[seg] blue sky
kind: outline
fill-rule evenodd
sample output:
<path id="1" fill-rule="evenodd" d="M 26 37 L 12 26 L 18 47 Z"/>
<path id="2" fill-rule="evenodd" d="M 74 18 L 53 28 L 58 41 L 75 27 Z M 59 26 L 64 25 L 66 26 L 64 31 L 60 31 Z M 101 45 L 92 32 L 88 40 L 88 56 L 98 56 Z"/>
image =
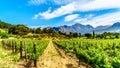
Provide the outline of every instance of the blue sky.
<path id="1" fill-rule="evenodd" d="M 52 26 L 50 27 L 56 26 L 67 25 L 71 25 L 76 23 L 80 23 L 86 25 L 86 24 L 90 24 L 95 27 L 101 25 L 110 25 L 116 22 L 120 21 L 120 0 L 1 0 L 0 3 L 0 20 L 13 24 L 24 24 L 31 27 L 43 27 Z"/>

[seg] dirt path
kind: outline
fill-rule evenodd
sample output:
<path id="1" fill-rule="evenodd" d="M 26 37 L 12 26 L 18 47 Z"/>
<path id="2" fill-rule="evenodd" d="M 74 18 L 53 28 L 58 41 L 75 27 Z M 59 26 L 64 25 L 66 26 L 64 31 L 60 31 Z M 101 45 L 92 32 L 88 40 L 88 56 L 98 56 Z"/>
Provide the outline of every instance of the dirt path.
<path id="1" fill-rule="evenodd" d="M 82 65 L 78 66 L 78 59 L 74 56 L 72 56 L 72 59 L 70 56 L 66 55 L 64 51 L 60 49 L 54 44 L 51 42 L 50 42 L 47 47 L 43 53 L 39 58 L 38 61 L 39 61 L 37 65 L 39 65 L 36 67 L 41 68 L 85 68 L 87 67 Z"/>

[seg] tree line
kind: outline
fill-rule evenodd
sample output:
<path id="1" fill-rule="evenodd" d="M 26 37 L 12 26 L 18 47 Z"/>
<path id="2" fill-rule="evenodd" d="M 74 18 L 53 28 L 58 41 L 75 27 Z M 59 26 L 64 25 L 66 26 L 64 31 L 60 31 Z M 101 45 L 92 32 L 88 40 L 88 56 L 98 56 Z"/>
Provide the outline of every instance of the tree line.
<path id="1" fill-rule="evenodd" d="M 8 23 L 4 22 L 0 20 L 0 28 L 3 29 L 10 28 L 12 25 Z"/>
<path id="2" fill-rule="evenodd" d="M 120 33 L 115 33 L 109 32 L 105 32 L 101 34 L 95 34 L 95 31 L 92 32 L 94 33 L 87 33 L 83 35 L 88 39 L 116 39 L 120 38 Z"/>
<path id="3" fill-rule="evenodd" d="M 61 35 L 65 37 L 66 38 L 71 38 L 82 37 L 86 37 L 88 39 L 110 39 L 119 38 L 119 36 L 120 34 L 118 33 L 105 32 L 101 34 L 96 34 L 94 30 L 93 31 L 92 33 L 80 34 L 82 33 L 74 32 L 75 33 L 71 32 L 67 33 L 59 31 L 57 32 L 55 31 L 51 28 L 40 28 L 42 27 L 34 28 L 30 28 L 22 24 L 14 25 L 10 24 L 0 21 L 0 28 L 3 29 L 8 29 L 8 33 L 11 34 L 17 35 L 21 36 L 26 35 L 29 33 L 36 34 L 44 34 L 51 35 L 53 37 L 60 37 Z M 1 35 L 5 35 L 6 34 L 2 34 L 1 30 L 0 33 Z"/>

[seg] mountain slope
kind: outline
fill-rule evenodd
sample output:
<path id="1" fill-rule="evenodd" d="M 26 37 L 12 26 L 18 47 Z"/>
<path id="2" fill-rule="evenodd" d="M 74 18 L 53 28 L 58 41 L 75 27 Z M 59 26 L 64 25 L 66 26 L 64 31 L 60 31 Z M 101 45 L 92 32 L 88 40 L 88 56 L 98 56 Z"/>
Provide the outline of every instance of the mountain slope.
<path id="1" fill-rule="evenodd" d="M 53 27 L 53 31 L 54 30 L 58 32 L 59 31 L 68 33 L 71 32 L 76 32 L 84 34 L 87 33 L 91 33 L 93 30 L 97 33 L 110 32 L 120 32 L 120 22 L 117 22 L 112 25 L 103 26 L 99 26 L 95 28 L 93 26 L 89 25 L 84 25 L 77 23 L 71 26 L 67 26 L 67 25 L 57 27 Z"/>
<path id="2" fill-rule="evenodd" d="M 69 33 L 70 32 L 79 32 L 83 33 L 90 32 L 94 29 L 91 25 L 84 25 L 77 23 L 71 26 L 67 26 L 67 25 L 57 27 L 53 27 L 53 30 L 58 31 Z"/>

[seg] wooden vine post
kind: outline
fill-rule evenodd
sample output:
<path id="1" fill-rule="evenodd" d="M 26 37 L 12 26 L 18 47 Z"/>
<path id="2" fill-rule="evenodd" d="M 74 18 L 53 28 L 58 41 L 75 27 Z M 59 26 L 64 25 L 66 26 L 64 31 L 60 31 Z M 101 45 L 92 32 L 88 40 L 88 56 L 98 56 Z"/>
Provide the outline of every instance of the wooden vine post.
<path id="1" fill-rule="evenodd" d="M 24 44 L 25 56 L 26 62 L 27 60 L 27 51 L 26 42 L 24 42 Z"/>
<path id="2" fill-rule="evenodd" d="M 12 39 L 12 53 L 14 53 L 14 41 Z"/>
<path id="3" fill-rule="evenodd" d="M 22 59 L 22 41 L 20 41 L 20 59 Z"/>
<path id="4" fill-rule="evenodd" d="M 34 67 L 37 67 L 37 60 L 35 56 L 34 63 Z M 36 43 L 34 43 L 34 55 L 36 55 Z"/>
<path id="5" fill-rule="evenodd" d="M 15 53 L 17 53 L 17 44 L 15 40 Z"/>
<path id="6" fill-rule="evenodd" d="M 75 51 L 76 44 L 75 46 L 75 42 L 73 42 L 73 48 Z"/>
<path id="7" fill-rule="evenodd" d="M 11 42 L 9 40 L 9 44 L 8 42 L 9 45 L 9 48 L 11 48 Z"/>
<path id="8" fill-rule="evenodd" d="M 80 47 L 79 48 L 83 47 L 82 46 L 82 40 L 80 43 Z"/>
<path id="9" fill-rule="evenodd" d="M 4 40 L 2 40 L 3 47 L 6 47 L 6 41 Z"/>
<path id="10" fill-rule="evenodd" d="M 115 43 L 113 42 L 112 50 L 113 49 L 114 51 L 115 47 Z"/>

